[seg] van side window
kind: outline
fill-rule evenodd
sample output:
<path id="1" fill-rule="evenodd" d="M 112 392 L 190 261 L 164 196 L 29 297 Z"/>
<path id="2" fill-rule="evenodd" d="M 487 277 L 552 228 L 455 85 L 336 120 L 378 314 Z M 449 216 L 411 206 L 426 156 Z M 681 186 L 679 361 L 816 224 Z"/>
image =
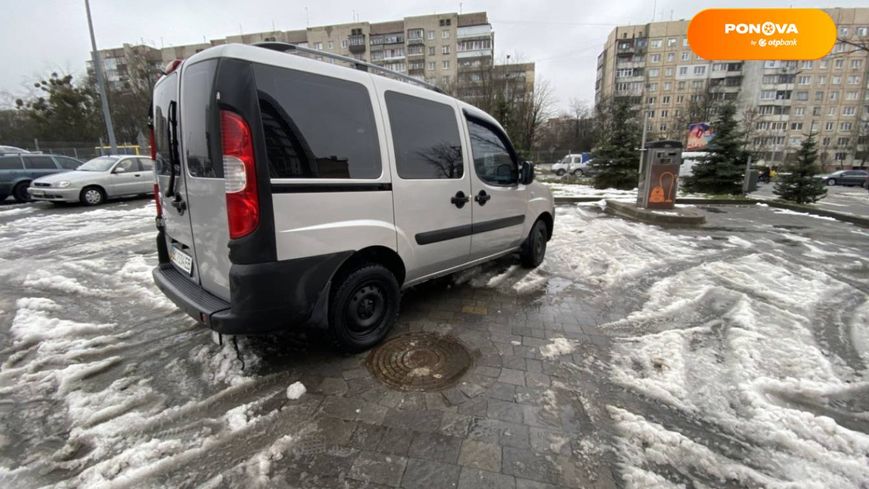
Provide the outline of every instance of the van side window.
<path id="1" fill-rule="evenodd" d="M 489 127 L 472 119 L 467 119 L 475 170 L 478 178 L 487 183 L 495 185 L 510 185 L 518 183 L 518 167 L 500 134 Z"/>
<path id="2" fill-rule="evenodd" d="M 73 158 L 66 157 L 62 156 L 54 156 L 55 161 L 60 165 L 63 169 L 74 170 L 83 164 L 83 163 Z"/>
<path id="3" fill-rule="evenodd" d="M 384 95 L 389 116 L 398 174 L 403 179 L 458 179 L 463 177 L 463 165 L 461 144 L 455 112 L 451 106 L 395 92 L 389 91 Z"/>
<path id="4" fill-rule="evenodd" d="M 270 178 L 337 178 L 378 179 L 382 172 L 381 158 L 376 126 L 369 93 L 366 87 L 354 82 L 282 68 L 254 64 L 254 71 L 257 83 L 262 124 L 269 164 Z"/>
<path id="5" fill-rule="evenodd" d="M 170 146 L 168 113 L 169 105 L 176 97 L 174 91 L 177 87 L 177 83 L 178 71 L 175 71 L 164 79 L 154 90 L 153 120 L 155 140 L 157 151 L 156 159 L 157 175 L 170 175 Z"/>

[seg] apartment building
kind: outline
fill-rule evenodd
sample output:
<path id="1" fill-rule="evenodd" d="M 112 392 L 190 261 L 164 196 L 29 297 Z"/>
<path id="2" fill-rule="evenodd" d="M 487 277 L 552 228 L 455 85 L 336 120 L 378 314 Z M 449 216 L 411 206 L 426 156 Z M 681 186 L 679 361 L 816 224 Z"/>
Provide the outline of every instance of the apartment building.
<path id="1" fill-rule="evenodd" d="M 107 83 L 111 89 L 120 90 L 132 88 L 144 90 L 153 85 L 158 77 L 159 71 L 163 66 L 163 57 L 160 50 L 146 45 L 135 45 L 125 44 L 121 47 L 99 51 Z M 88 59 L 86 66 L 89 73 L 93 71 L 93 61 Z"/>
<path id="2" fill-rule="evenodd" d="M 828 167 L 860 165 L 869 151 L 869 61 L 869 7 L 825 9 L 837 25 L 839 41 L 830 54 L 817 61 L 722 61 L 701 59 L 691 51 L 686 38 L 688 22 L 684 20 L 615 27 L 610 34 L 597 62 L 595 93 L 597 103 L 615 97 L 626 97 L 642 107 L 647 117 L 650 137 L 684 140 L 688 123 L 714 120 L 717 103 L 728 101 L 736 103 L 747 132 L 749 145 L 761 161 L 776 165 L 792 159 L 807 133 L 815 132 L 818 140 L 821 162 Z"/>
<path id="3" fill-rule="evenodd" d="M 229 43 L 241 43 L 248 44 L 270 41 L 290 43 L 330 53 L 353 57 L 445 87 L 452 87 L 458 83 L 464 72 L 477 70 L 481 67 L 493 65 L 494 33 L 484 11 L 466 14 L 448 13 L 406 17 L 401 20 L 371 23 L 363 22 L 311 27 L 301 30 L 264 32 L 229 36 L 203 43 L 168 47 L 157 50 L 164 64 L 174 59 L 184 59 L 211 46 Z M 120 80 L 124 75 L 119 71 L 110 68 L 106 61 L 110 80 Z M 101 50 L 104 57 L 117 50 Z"/>

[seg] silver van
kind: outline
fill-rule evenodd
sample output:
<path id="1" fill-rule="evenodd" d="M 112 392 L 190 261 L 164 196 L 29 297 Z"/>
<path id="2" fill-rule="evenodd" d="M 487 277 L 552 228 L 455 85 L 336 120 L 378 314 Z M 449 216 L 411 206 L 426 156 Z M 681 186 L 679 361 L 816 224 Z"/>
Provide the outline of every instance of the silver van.
<path id="1" fill-rule="evenodd" d="M 540 265 L 553 230 L 554 206 L 550 190 L 534 181 L 534 164 L 520 161 L 502 127 L 491 116 L 413 78 L 353 59 L 279 43 L 252 46 L 230 44 L 206 49 L 167 71 L 155 86 L 151 118 L 158 185 L 157 245 L 160 264 L 152 273 L 159 288 L 184 311 L 219 334 L 262 334 L 305 323 L 326 328 L 339 349 L 358 352 L 374 345 L 386 335 L 398 316 L 401 289 L 515 252 L 525 267 Z"/>

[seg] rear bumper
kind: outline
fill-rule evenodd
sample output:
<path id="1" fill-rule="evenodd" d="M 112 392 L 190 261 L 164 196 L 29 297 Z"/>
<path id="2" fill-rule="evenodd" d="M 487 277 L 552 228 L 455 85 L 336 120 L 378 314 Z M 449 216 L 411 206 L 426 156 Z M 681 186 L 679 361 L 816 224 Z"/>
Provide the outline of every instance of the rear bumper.
<path id="1" fill-rule="evenodd" d="M 212 330 L 224 334 L 257 335 L 311 323 L 321 324 L 325 322 L 331 277 L 350 252 L 265 263 L 245 265 L 233 264 L 229 276 L 231 298 L 229 302 L 210 293 L 191 280 L 168 261 L 168 252 L 152 273 L 154 280 L 159 289 L 183 311 Z"/>

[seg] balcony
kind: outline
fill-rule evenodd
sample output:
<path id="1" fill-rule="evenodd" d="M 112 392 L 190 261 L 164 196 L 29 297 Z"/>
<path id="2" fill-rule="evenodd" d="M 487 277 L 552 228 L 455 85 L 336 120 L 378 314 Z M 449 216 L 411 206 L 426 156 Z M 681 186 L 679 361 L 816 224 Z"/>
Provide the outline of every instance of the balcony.
<path id="1" fill-rule="evenodd" d="M 364 53 L 366 49 L 366 43 L 364 34 L 359 34 L 355 35 L 350 35 L 348 39 L 349 39 L 349 51 L 354 54 Z"/>
<path id="2" fill-rule="evenodd" d="M 641 68 L 645 68 L 645 61 L 627 61 L 623 62 L 618 60 L 616 64 L 616 69 L 628 69 Z"/>
<path id="3" fill-rule="evenodd" d="M 492 57 L 492 48 L 484 48 L 486 49 L 468 50 L 464 51 L 460 51 L 456 53 L 458 59 L 470 58 L 483 57 Z"/>
<path id="4" fill-rule="evenodd" d="M 424 38 L 420 37 L 421 38 L 407 38 L 407 44 L 410 45 L 423 45 L 425 41 L 424 42 Z"/>

